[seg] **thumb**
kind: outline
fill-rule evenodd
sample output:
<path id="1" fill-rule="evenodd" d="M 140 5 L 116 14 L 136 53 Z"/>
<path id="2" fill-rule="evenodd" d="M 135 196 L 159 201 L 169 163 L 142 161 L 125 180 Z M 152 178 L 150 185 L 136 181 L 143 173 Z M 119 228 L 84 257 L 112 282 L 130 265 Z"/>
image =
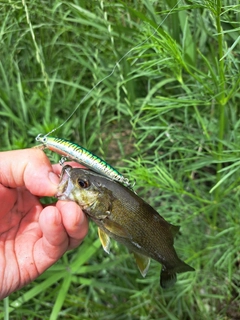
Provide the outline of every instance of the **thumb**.
<path id="1" fill-rule="evenodd" d="M 25 149 L 23 150 L 19 150 L 3 152 L 0 152 L 0 183 L 6 187 L 13 188 L 21 187 L 25 187 L 33 194 L 37 196 L 53 196 L 57 191 L 57 187 L 59 180 L 58 176 L 54 173 L 51 165 L 49 160 L 43 151 L 38 149 Z"/>

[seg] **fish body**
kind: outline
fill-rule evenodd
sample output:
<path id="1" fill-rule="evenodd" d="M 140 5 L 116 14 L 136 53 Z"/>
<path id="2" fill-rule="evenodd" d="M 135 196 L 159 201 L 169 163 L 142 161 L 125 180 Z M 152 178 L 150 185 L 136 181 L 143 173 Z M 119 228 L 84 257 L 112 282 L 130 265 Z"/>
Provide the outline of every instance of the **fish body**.
<path id="1" fill-rule="evenodd" d="M 163 288 L 169 287 L 176 282 L 176 273 L 194 271 L 194 269 L 182 261 L 178 256 L 173 246 L 174 242 L 174 236 L 180 228 L 169 223 L 162 217 L 146 202 L 125 186 L 89 170 L 82 169 L 65 166 L 62 172 L 57 197 L 62 200 L 71 200 L 77 202 L 82 209 L 99 227 L 99 234 L 104 250 L 109 253 L 110 237 L 126 246 L 134 253 L 137 264 L 142 275 L 146 276 L 151 258 L 161 263 L 162 267 L 160 283 Z"/>
<path id="2" fill-rule="evenodd" d="M 59 138 L 39 135 L 36 137 L 36 141 L 43 143 L 37 148 L 46 148 L 61 155 L 62 156 L 75 161 L 100 174 L 110 178 L 124 184 L 130 188 L 131 184 L 127 178 L 126 178 L 113 167 L 102 159 L 88 150 L 82 147 L 77 144 L 67 140 Z"/>

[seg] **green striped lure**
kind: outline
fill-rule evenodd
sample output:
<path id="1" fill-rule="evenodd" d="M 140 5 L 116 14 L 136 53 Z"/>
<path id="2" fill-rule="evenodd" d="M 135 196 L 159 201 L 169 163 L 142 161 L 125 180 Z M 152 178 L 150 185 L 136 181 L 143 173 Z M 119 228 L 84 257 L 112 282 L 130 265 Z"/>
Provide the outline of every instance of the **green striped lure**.
<path id="1" fill-rule="evenodd" d="M 53 137 L 47 136 L 43 136 L 40 134 L 36 137 L 36 141 L 43 143 L 40 147 L 48 149 L 59 154 L 64 157 L 68 158 L 77 162 L 96 172 L 109 178 L 117 181 L 127 186 L 128 187 L 132 187 L 130 181 L 121 174 L 114 168 L 102 159 L 84 148 L 76 144 L 64 139 Z"/>

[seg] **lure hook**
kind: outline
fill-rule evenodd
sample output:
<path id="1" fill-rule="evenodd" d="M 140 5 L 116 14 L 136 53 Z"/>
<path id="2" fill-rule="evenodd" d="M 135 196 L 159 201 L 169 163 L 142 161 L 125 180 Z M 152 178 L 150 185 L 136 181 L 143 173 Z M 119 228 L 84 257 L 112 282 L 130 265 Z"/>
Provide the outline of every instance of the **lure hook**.
<path id="1" fill-rule="evenodd" d="M 64 166 L 65 161 L 69 160 L 68 159 L 68 158 L 64 156 L 63 155 L 59 161 L 59 164 L 62 166 Z"/>

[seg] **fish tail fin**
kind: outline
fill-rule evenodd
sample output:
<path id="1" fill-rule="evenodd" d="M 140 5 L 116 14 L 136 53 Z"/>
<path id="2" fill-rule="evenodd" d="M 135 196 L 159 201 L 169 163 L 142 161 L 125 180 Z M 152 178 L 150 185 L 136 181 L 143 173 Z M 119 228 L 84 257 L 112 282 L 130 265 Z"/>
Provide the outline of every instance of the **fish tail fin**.
<path id="1" fill-rule="evenodd" d="M 165 289 L 170 287 L 174 285 L 175 284 L 177 280 L 177 276 L 176 273 L 169 272 L 168 270 L 163 267 L 162 268 L 160 276 L 160 283 L 161 287 Z"/>
<path id="2" fill-rule="evenodd" d="M 160 277 L 160 284 L 162 288 L 168 288 L 172 286 L 176 283 L 177 279 L 177 277 L 176 273 L 182 273 L 190 271 L 195 271 L 195 269 L 190 266 L 183 261 L 181 260 L 179 260 L 179 262 L 175 268 L 169 269 L 164 266 L 163 265 Z"/>

